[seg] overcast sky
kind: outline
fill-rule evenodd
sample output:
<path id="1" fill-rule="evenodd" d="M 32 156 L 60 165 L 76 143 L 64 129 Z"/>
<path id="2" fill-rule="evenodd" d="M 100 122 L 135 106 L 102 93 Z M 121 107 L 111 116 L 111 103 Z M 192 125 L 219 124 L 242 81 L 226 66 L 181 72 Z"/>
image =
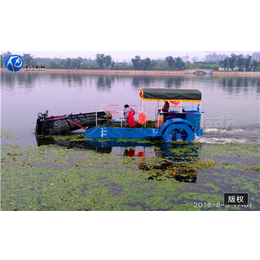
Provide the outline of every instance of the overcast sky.
<path id="1" fill-rule="evenodd" d="M 139 54 L 143 58 L 164 58 L 169 55 L 176 56 L 205 57 L 208 51 L 219 53 L 226 51 L 230 53 L 246 51 L 250 53 L 260 50 L 259 21 L 259 9 L 256 0 L 248 0 L 246 3 L 232 0 L 226 1 L 220 0 L 212 5 L 206 0 L 167 1 L 163 0 L 159 1 L 133 0 L 131 2 L 114 0 L 84 1 L 75 1 L 68 4 L 63 2 L 47 0 L 39 6 L 35 1 L 24 0 L 16 3 L 16 8 L 12 9 L 12 20 L 7 12 L 3 12 L 3 20 L 6 24 L 1 29 L 2 40 L 0 48 L 2 52 L 6 51 L 17 52 L 17 54 L 30 53 L 35 57 L 75 57 L 80 56 L 84 58 L 89 57 L 94 58 L 96 53 L 103 53 L 115 59 L 127 60 Z M 25 7 L 27 3 L 30 7 L 28 11 Z M 3 6 L 8 5 L 4 2 Z M 18 17 L 22 19 L 13 19 Z"/>

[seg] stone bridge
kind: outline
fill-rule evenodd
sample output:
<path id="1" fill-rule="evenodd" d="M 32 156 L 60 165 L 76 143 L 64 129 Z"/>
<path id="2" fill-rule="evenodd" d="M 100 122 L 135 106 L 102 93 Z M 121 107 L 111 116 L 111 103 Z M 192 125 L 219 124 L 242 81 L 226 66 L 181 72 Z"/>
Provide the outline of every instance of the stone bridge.
<path id="1" fill-rule="evenodd" d="M 187 73 L 192 74 L 199 75 L 212 74 L 213 70 L 205 69 L 192 69 L 187 71 L 189 72 Z"/>

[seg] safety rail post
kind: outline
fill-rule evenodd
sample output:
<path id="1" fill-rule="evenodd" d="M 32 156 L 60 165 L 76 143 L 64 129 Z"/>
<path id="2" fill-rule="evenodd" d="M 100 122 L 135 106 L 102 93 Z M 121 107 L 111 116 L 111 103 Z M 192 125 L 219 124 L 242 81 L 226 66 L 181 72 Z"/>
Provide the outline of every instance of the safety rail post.
<path id="1" fill-rule="evenodd" d="M 120 116 L 121 122 L 121 126 L 122 128 L 122 123 L 123 115 L 123 111 L 121 111 L 121 118 Z"/>
<path id="2" fill-rule="evenodd" d="M 144 113 L 146 115 L 145 128 L 147 128 L 147 123 L 148 119 L 147 118 L 147 114 L 145 112 L 141 112 Z"/>
<path id="3" fill-rule="evenodd" d="M 97 120 L 98 122 L 97 117 L 97 113 L 100 112 L 104 112 L 104 110 L 96 110 L 95 114 L 96 112 L 96 127 L 97 125 Z"/>
<path id="4" fill-rule="evenodd" d="M 203 128 L 203 122 L 202 121 L 204 120 L 204 116 L 202 112 L 200 111 L 202 111 L 201 108 L 202 103 L 201 105 L 202 102 L 199 102 L 199 106 L 200 120 L 200 130 L 202 126 Z"/>

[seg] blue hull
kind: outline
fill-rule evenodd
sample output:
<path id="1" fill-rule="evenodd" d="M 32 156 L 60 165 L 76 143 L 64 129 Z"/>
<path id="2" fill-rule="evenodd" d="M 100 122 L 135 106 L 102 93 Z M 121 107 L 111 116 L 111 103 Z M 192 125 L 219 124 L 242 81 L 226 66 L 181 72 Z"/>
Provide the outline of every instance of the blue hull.
<path id="1" fill-rule="evenodd" d="M 101 127 L 95 127 L 85 131 L 84 137 L 89 138 L 93 138 L 91 139 L 99 138 L 118 139 L 116 138 L 142 139 L 158 137 L 159 129 L 136 128 L 114 128 L 103 126 Z"/>
<path id="2" fill-rule="evenodd" d="M 181 138 L 181 141 L 190 142 L 194 140 L 195 134 L 202 137 L 202 129 L 194 127 L 192 123 L 184 119 L 177 118 L 171 119 L 167 121 L 159 128 L 125 128 L 121 127 L 113 128 L 104 126 L 100 127 L 96 127 L 86 130 L 84 136 L 87 138 L 96 139 L 100 138 L 109 139 L 117 139 L 121 138 L 134 139 L 144 139 L 161 138 L 169 142 L 173 141 L 177 141 Z"/>

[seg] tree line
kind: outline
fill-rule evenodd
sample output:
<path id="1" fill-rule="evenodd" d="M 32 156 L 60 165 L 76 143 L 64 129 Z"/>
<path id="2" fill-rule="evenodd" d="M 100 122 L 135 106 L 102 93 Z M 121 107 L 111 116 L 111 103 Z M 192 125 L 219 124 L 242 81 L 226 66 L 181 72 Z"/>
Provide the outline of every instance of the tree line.
<path id="1" fill-rule="evenodd" d="M 260 60 L 258 61 L 254 59 L 252 59 L 252 56 L 248 55 L 245 57 L 244 58 L 241 54 L 239 55 L 231 54 L 231 56 L 230 57 L 226 57 L 224 60 L 219 62 L 219 65 L 226 71 L 230 70 L 233 71 L 235 70 L 240 71 L 260 71 Z"/>
<path id="2" fill-rule="evenodd" d="M 260 61 L 255 60 L 249 55 L 245 56 L 232 54 L 230 57 L 226 57 L 223 61 L 213 62 L 196 62 L 192 63 L 183 61 L 180 57 L 175 58 L 171 56 L 169 56 L 164 59 L 150 59 L 149 57 L 142 59 L 138 55 L 131 59 L 131 62 L 115 62 L 110 55 L 96 53 L 95 59 L 78 57 L 76 58 L 68 58 L 64 59 L 60 58 L 35 58 L 30 54 L 29 53 L 21 55 L 24 62 L 24 66 L 46 66 L 46 68 L 55 69 L 69 69 L 108 70 L 147 70 L 180 71 L 191 69 L 206 69 L 232 71 L 236 70 L 241 71 L 260 71 Z M 1 67 L 4 68 L 5 59 L 13 53 L 7 52 L 2 54 L 1 55 Z"/>

